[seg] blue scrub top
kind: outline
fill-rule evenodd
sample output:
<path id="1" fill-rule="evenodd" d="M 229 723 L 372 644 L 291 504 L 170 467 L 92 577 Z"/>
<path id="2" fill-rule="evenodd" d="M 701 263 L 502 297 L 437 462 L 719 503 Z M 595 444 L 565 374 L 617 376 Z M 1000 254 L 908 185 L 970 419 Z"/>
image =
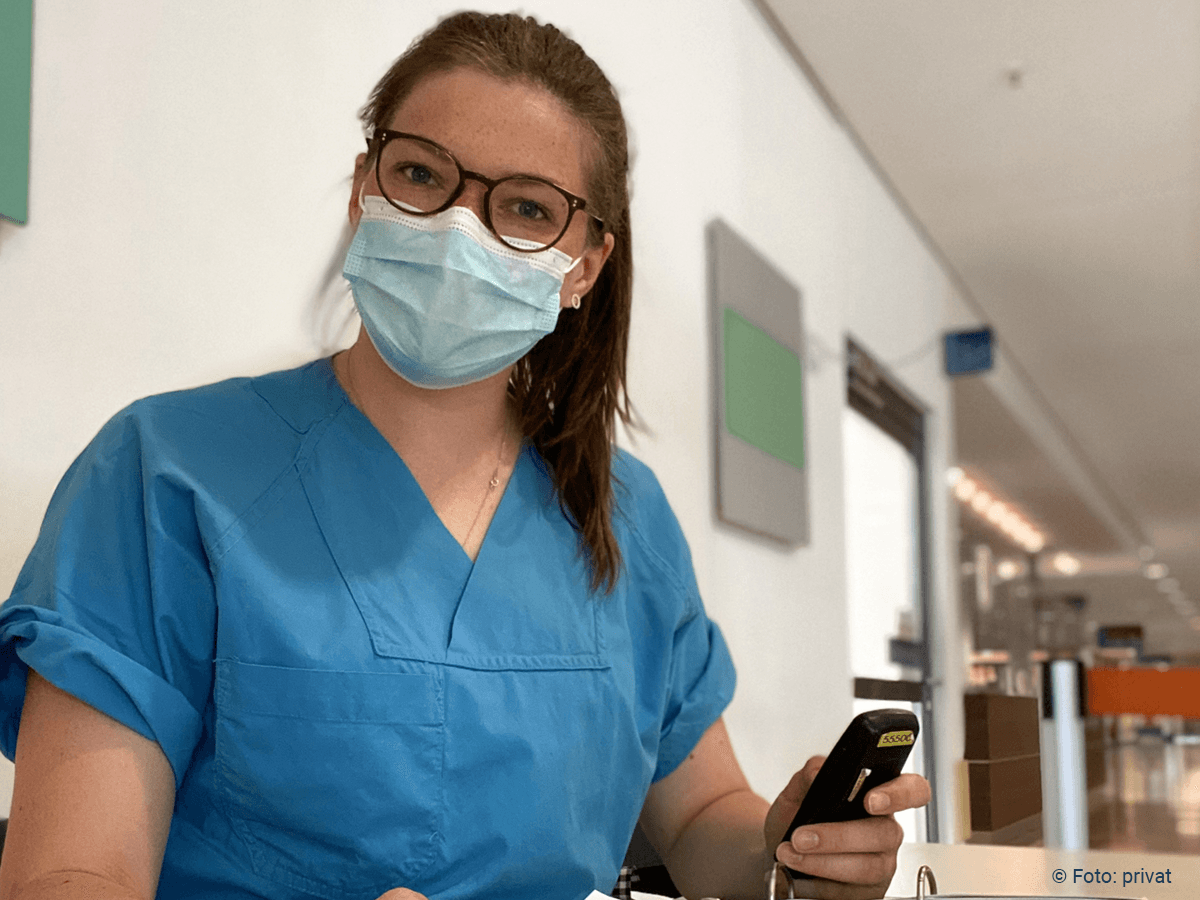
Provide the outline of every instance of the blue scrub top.
<path id="1" fill-rule="evenodd" d="M 39 538 L 0 614 L 0 751 L 14 758 L 27 665 L 57 686 L 160 744 L 175 773 L 177 796 L 157 897 L 374 900 L 392 887 L 408 887 L 438 900 L 576 898 L 612 888 L 649 786 L 679 765 L 732 698 L 735 676 L 726 645 L 701 605 L 685 538 L 649 469 L 622 451 L 613 461 L 619 508 L 614 525 L 625 568 L 613 594 L 592 594 L 577 538 L 562 514 L 541 456 L 526 444 L 474 564 L 442 524 L 401 459 L 340 389 L 328 359 L 298 369 L 140 400 L 112 419 L 71 467 L 53 496 Z"/>

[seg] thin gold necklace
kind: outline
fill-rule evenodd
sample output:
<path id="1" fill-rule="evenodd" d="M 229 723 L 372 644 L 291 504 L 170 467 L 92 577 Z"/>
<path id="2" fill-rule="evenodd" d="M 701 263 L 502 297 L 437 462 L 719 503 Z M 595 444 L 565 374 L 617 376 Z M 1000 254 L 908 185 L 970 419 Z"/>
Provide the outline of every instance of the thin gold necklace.
<path id="1" fill-rule="evenodd" d="M 507 424 L 502 425 L 496 463 L 471 525 L 463 540 L 464 546 L 469 543 L 489 498 L 491 494 L 500 484 L 499 474 L 503 461 L 503 454 L 507 438 Z M 365 415 L 365 410 L 360 402 L 351 365 L 350 350 L 346 350 L 343 366 L 346 380 L 347 394 L 352 403 Z"/>
<path id="2" fill-rule="evenodd" d="M 500 483 L 499 473 L 502 464 L 503 454 L 507 436 L 507 427 L 502 426 L 500 443 L 498 449 L 496 465 L 490 478 L 487 489 L 482 498 L 470 528 L 463 540 L 464 546 L 468 545 L 490 496 Z"/>

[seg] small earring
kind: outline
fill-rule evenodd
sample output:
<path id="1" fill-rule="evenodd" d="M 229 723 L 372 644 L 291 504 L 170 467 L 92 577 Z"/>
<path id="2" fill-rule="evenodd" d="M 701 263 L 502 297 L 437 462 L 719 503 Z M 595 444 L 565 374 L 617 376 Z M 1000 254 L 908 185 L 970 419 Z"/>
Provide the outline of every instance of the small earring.
<path id="1" fill-rule="evenodd" d="M 580 309 L 580 296 L 577 294 L 573 294 L 571 300 L 571 304 L 572 308 L 576 309 Z"/>

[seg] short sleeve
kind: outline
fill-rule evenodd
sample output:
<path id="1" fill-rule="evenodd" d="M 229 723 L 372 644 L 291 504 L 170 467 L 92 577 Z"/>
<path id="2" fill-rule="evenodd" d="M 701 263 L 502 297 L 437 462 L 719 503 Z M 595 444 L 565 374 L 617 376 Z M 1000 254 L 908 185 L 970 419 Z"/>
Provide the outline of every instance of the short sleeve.
<path id="1" fill-rule="evenodd" d="M 656 782 L 671 773 L 689 754 L 709 727 L 719 718 L 733 697 L 736 681 L 735 669 L 727 646 L 718 626 L 707 618 L 697 596 L 695 612 L 676 629 L 669 673 L 669 696 L 661 733 L 657 766 L 653 777 Z"/>
<path id="2" fill-rule="evenodd" d="M 215 632 L 214 590 L 196 519 L 196 497 L 186 478 L 151 439 L 136 404 L 109 422 L 69 469 L 53 495 L 35 546 L 19 575 L 11 596 L 0 608 L 0 752 L 14 759 L 28 667 L 32 667 L 46 680 L 144 736 L 159 743 L 172 766 L 178 788 L 202 733 L 202 714 L 211 691 Z"/>
<path id="3" fill-rule="evenodd" d="M 628 528 L 629 539 L 623 547 L 625 572 L 631 589 L 633 632 L 645 636 L 640 650 L 642 671 L 656 673 L 647 680 L 647 688 L 656 692 L 654 697 L 644 697 L 642 702 L 659 710 L 661 718 L 654 782 L 666 777 L 683 761 L 732 700 L 736 684 L 734 663 L 719 627 L 707 615 L 696 582 L 691 554 L 684 534 L 655 476 L 645 465 L 623 451 L 614 460 L 621 528 Z"/>

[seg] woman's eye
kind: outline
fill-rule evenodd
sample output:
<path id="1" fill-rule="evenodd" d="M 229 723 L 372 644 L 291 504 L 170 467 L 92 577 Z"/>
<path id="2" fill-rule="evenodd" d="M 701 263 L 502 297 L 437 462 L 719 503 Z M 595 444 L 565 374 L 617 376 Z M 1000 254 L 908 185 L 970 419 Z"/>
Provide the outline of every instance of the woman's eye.
<path id="1" fill-rule="evenodd" d="M 433 172 L 425 166 L 417 164 L 404 166 L 401 170 L 402 174 L 410 181 L 415 184 L 422 185 L 431 185 L 435 182 L 435 177 Z"/>
<path id="2" fill-rule="evenodd" d="M 514 205 L 517 215 L 526 219 L 543 219 L 547 217 L 546 212 L 542 205 L 533 200 L 526 199 L 517 201 Z"/>

